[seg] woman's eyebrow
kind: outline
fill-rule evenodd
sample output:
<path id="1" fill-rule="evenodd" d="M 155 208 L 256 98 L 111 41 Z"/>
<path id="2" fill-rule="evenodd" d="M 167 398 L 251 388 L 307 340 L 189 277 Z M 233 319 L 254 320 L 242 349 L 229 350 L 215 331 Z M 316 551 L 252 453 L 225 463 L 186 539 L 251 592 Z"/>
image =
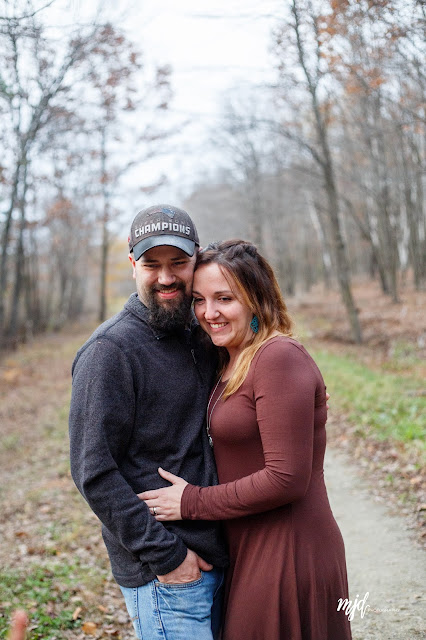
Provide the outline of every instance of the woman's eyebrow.
<path id="1" fill-rule="evenodd" d="M 224 291 L 219 290 L 214 292 L 215 295 L 230 294 L 234 295 L 231 290 L 222 290 Z M 192 294 L 202 295 L 201 293 L 193 289 L 192 292 Z"/>

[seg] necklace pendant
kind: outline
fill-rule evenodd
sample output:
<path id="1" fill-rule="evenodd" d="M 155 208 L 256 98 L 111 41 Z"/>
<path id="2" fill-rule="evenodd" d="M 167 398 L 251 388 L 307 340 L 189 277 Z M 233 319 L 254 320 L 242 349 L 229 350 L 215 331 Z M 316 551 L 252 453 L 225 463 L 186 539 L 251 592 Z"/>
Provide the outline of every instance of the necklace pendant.
<path id="1" fill-rule="evenodd" d="M 217 404 L 221 398 L 224 392 L 224 388 L 221 392 L 216 400 L 213 405 L 210 414 L 209 411 L 210 405 L 216 391 L 222 379 L 222 374 L 218 380 L 210 396 L 207 407 L 206 414 L 206 429 L 208 437 L 209 444 L 212 449 L 213 447 L 213 440 L 210 434 L 210 429 L 212 414 Z"/>

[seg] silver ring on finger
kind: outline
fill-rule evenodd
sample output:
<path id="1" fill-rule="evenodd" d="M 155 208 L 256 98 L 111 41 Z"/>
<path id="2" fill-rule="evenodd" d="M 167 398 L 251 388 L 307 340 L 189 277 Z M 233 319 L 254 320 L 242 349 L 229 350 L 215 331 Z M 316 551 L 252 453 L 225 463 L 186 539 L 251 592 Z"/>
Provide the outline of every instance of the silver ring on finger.
<path id="1" fill-rule="evenodd" d="M 157 511 L 156 507 L 153 507 L 152 510 L 153 515 L 155 516 L 157 515 Z"/>

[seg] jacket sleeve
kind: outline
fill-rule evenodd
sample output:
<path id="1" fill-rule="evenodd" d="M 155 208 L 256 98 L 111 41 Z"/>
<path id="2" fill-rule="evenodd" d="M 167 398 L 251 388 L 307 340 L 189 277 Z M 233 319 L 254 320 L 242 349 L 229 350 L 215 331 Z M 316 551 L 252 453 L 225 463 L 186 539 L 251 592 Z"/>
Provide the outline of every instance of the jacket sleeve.
<path id="1" fill-rule="evenodd" d="M 309 355 L 293 343 L 283 341 L 266 345 L 258 357 L 254 359 L 253 390 L 257 421 L 261 439 L 265 464 L 261 470 L 235 481 L 211 487 L 186 486 L 182 498 L 181 510 L 183 519 L 222 520 L 236 518 L 273 509 L 302 498 L 308 489 L 311 476 L 313 453 L 314 415 L 319 372 Z M 322 384 L 319 393 L 325 404 L 325 388 Z"/>
<path id="2" fill-rule="evenodd" d="M 139 499 L 135 492 L 120 473 L 118 463 L 125 453 L 133 431 L 135 408 L 134 382 L 128 358 L 118 345 L 102 336 L 90 344 L 78 355 L 73 367 L 73 382 L 69 421 L 71 473 L 77 487 L 96 515 L 123 547 L 149 565 L 154 574 L 163 575 L 177 568 L 186 557 L 187 549 L 179 537 L 170 532 L 151 515 L 144 502 Z"/>

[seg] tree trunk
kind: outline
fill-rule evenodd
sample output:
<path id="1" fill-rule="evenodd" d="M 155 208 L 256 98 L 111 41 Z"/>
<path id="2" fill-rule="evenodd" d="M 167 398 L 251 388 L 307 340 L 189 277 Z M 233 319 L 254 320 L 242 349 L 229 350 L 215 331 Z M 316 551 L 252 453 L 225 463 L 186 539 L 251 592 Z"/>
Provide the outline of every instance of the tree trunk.
<path id="1" fill-rule="evenodd" d="M 349 266 L 344 242 L 341 230 L 339 217 L 338 200 L 331 166 L 324 165 L 324 171 L 325 185 L 328 201 L 328 211 L 330 220 L 332 237 L 338 280 L 341 296 L 349 318 L 353 340 L 358 344 L 362 342 L 362 336 L 357 309 L 354 302 L 351 289 Z"/>
<path id="2" fill-rule="evenodd" d="M 404 187 L 404 197 L 408 228 L 409 228 L 409 250 L 413 272 L 413 278 L 415 287 L 418 291 L 424 286 L 426 277 L 426 230 L 424 226 L 423 201 L 423 190 L 421 164 L 421 159 L 418 149 L 413 140 L 409 141 L 412 158 L 411 163 L 407 157 L 408 151 L 404 150 L 404 139 L 401 134 L 399 146 L 403 173 Z"/>
<path id="3" fill-rule="evenodd" d="M 101 256 L 100 265 L 101 269 L 100 274 L 100 291 L 99 312 L 98 321 L 103 323 L 106 319 L 107 297 L 106 284 L 107 286 L 107 272 L 109 248 L 109 235 L 108 231 L 109 211 L 110 204 L 109 200 L 108 181 L 106 170 L 106 133 L 105 126 L 102 130 L 101 145 L 101 174 L 103 202 L 102 229 L 102 235 Z"/>
<path id="4" fill-rule="evenodd" d="M 329 217 L 333 250 L 335 259 L 335 266 L 342 300 L 347 312 L 351 328 L 352 339 L 357 343 L 362 343 L 362 334 L 357 309 L 354 302 L 351 287 L 349 263 L 340 223 L 339 205 L 332 158 L 328 143 L 326 127 L 320 112 L 319 106 L 316 99 L 316 91 L 311 92 L 319 143 L 321 148 L 322 160 L 320 164 L 323 174 L 325 187 L 328 203 L 327 211 Z"/>
<path id="5" fill-rule="evenodd" d="M 312 224 L 317 235 L 321 248 L 321 254 L 323 277 L 325 288 L 329 289 L 331 285 L 332 262 L 328 244 L 326 231 L 323 227 L 323 221 L 315 203 L 311 199 L 307 193 L 306 195 L 309 213 Z"/>
<path id="6" fill-rule="evenodd" d="M 13 342 L 17 335 L 19 330 L 19 308 L 21 297 L 23 278 L 23 267 L 25 258 L 23 240 L 26 221 L 25 213 L 26 183 L 26 170 L 25 173 L 25 179 L 24 192 L 20 200 L 20 209 L 21 215 L 20 220 L 18 241 L 17 243 L 15 255 L 15 277 L 11 305 L 11 309 L 9 321 L 6 334 L 8 339 Z"/>
<path id="7" fill-rule="evenodd" d="M 15 171 L 9 207 L 5 215 L 6 217 L 4 224 L 1 241 L 0 275 L 0 342 L 5 329 L 5 314 L 6 296 L 7 282 L 8 254 L 11 228 L 12 226 L 12 217 L 16 204 L 19 183 L 20 181 L 21 163 L 17 161 L 17 166 Z"/>
<path id="8" fill-rule="evenodd" d="M 362 343 L 362 334 L 357 311 L 353 298 L 351 288 L 349 263 L 341 229 L 338 198 L 332 157 L 329 146 L 327 128 L 327 116 L 322 113 L 318 97 L 318 85 L 321 79 L 320 66 L 321 49 L 317 31 L 314 25 L 315 37 L 316 41 L 312 43 L 316 49 L 318 63 L 315 70 L 311 72 L 308 67 L 307 58 L 303 36 L 303 30 L 300 19 L 300 7 L 297 0 L 293 0 L 291 9 L 294 19 L 293 27 L 296 38 L 296 43 L 300 65 L 306 80 L 307 88 L 310 96 L 311 106 L 319 151 L 312 150 L 313 157 L 320 167 L 323 175 L 326 194 L 328 202 L 327 210 L 330 223 L 332 246 L 341 296 L 350 322 L 352 338 L 356 343 Z M 316 26 L 317 16 L 310 14 L 309 18 Z"/>

